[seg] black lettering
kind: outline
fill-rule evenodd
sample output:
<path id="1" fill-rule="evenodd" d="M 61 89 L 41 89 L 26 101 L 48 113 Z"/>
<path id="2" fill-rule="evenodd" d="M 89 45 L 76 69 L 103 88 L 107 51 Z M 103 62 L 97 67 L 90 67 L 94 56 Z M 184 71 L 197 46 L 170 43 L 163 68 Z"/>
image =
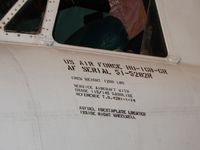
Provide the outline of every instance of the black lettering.
<path id="1" fill-rule="evenodd" d="M 74 66 L 68 65 L 68 70 L 73 71 L 75 70 L 75 66 L 73 65 Z"/>
<path id="2" fill-rule="evenodd" d="M 95 116 L 96 115 L 95 112 L 91 111 L 82 111 L 81 109 L 80 113 L 84 115 L 91 115 Z"/>
<path id="3" fill-rule="evenodd" d="M 94 94 L 84 93 L 84 97 L 96 98 L 100 98 L 101 97 L 97 94 Z"/>
<path id="4" fill-rule="evenodd" d="M 131 70 L 136 71 L 136 67 L 135 66 L 131 66 L 127 65 L 125 66 L 127 70 Z"/>
<path id="5" fill-rule="evenodd" d="M 88 67 L 83 66 L 82 68 L 83 72 L 95 73 L 102 74 L 100 73 L 105 74 L 110 74 L 108 75 L 112 74 L 106 69 L 102 68 Z"/>
<path id="6" fill-rule="evenodd" d="M 83 93 L 76 93 L 77 96 L 83 96 Z"/>
<path id="7" fill-rule="evenodd" d="M 112 115 L 110 113 L 106 113 L 98 112 L 98 116 L 110 117 Z"/>
<path id="8" fill-rule="evenodd" d="M 80 59 L 79 64 L 82 66 L 94 66 L 93 62 L 89 61 L 81 61 Z"/>
<path id="9" fill-rule="evenodd" d="M 64 59 L 63 59 L 64 63 L 67 64 L 73 65 L 76 64 L 72 61 L 74 60 Z"/>
<path id="10" fill-rule="evenodd" d="M 119 114 L 113 114 L 113 117 L 121 118 L 128 119 L 136 119 L 133 115 L 129 115 Z"/>
<path id="11" fill-rule="evenodd" d="M 80 65 L 84 66 L 84 63 L 81 61 L 79 61 Z"/>
<path id="12" fill-rule="evenodd" d="M 158 72 L 161 74 L 168 74 L 166 69 L 158 69 Z"/>
<path id="13" fill-rule="evenodd" d="M 81 80 L 79 81 L 83 80 L 81 77 L 72 76 L 71 78 L 74 80 Z"/>

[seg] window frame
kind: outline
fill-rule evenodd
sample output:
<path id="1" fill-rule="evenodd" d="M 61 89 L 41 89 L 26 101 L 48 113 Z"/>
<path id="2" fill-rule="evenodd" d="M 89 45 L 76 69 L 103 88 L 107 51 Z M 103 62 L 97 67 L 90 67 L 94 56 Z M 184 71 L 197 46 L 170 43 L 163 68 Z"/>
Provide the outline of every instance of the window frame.
<path id="1" fill-rule="evenodd" d="M 106 55 L 110 55 L 120 57 L 130 58 L 141 59 L 145 61 L 151 59 L 149 60 L 169 61 L 173 61 L 177 64 L 180 60 L 175 56 L 170 54 L 170 52 L 168 46 L 168 41 L 166 40 L 165 29 L 163 26 L 162 16 L 161 18 L 160 13 L 160 9 L 163 7 L 159 8 L 158 7 L 160 5 L 157 5 L 158 1 L 154 0 L 157 6 L 158 14 L 163 32 L 164 40 L 165 40 L 167 49 L 168 55 L 167 57 L 160 57 L 147 55 L 143 55 L 123 52 L 111 51 L 99 49 L 84 47 L 69 45 L 59 43 L 54 40 L 53 35 L 53 31 L 59 7 L 60 1 L 61 0 L 48 0 L 47 3 L 46 9 L 42 23 L 42 28 L 40 33 L 35 35 L 30 33 L 20 33 L 8 32 L 4 31 L 4 27 L 15 15 L 23 6 L 28 0 L 18 0 L 15 4 L 4 17 L 0 21 L 0 41 L 5 42 L 17 43 L 21 43 L 35 45 L 42 45 L 54 47 L 57 49 L 66 49 L 71 50 L 75 52 L 99 54 Z"/>
<path id="2" fill-rule="evenodd" d="M 0 41 L 11 42 L 16 42 L 34 44 L 48 45 L 52 45 L 53 41 L 54 41 L 51 35 L 53 27 L 55 21 L 54 21 L 57 11 L 57 5 L 55 5 L 59 3 L 59 1 L 51 0 L 47 0 L 47 4 L 46 8 L 42 22 L 41 30 L 37 34 L 27 33 L 23 33 L 11 31 L 6 31 L 4 30 L 5 26 L 9 23 L 9 21 L 13 19 L 15 16 L 26 3 L 28 3 L 29 0 L 18 0 L 13 6 L 5 15 L 0 21 Z"/>
<path id="3" fill-rule="evenodd" d="M 91 53 L 92 52 L 96 52 L 94 53 L 98 52 L 110 54 L 114 54 L 114 53 L 118 55 L 121 54 L 119 55 L 127 56 L 132 55 L 141 57 L 145 56 L 143 57 L 157 58 L 164 59 L 168 59 L 168 56 L 170 56 L 170 53 L 168 49 L 168 46 L 165 35 L 162 22 L 161 19 L 160 13 L 160 9 L 158 9 L 158 7 L 157 0 L 154 0 L 155 5 L 156 9 L 155 11 L 157 12 L 158 17 L 160 26 L 162 33 L 161 33 L 163 37 L 164 38 L 160 40 L 164 40 L 164 47 L 166 47 L 166 53 L 167 53 L 166 57 L 157 56 L 151 55 L 130 53 L 124 52 L 112 51 L 105 49 L 100 49 L 88 47 L 78 46 L 66 44 L 60 43 L 58 42 L 54 39 L 54 44 L 55 46 L 64 47 L 75 50 L 77 50 L 77 49 L 81 51 L 81 50 L 88 51 Z M 52 33 L 52 38 L 55 38 L 53 36 L 53 31 Z M 59 0 L 59 2 L 58 7 L 59 5 L 61 0 Z M 57 18 L 58 13 L 58 11 L 56 16 Z M 147 8 L 148 9 L 149 5 Z M 55 22 L 56 24 L 56 19 Z M 173 55 L 172 57 L 174 57 Z M 59 7 L 58 8 L 59 10 Z"/>

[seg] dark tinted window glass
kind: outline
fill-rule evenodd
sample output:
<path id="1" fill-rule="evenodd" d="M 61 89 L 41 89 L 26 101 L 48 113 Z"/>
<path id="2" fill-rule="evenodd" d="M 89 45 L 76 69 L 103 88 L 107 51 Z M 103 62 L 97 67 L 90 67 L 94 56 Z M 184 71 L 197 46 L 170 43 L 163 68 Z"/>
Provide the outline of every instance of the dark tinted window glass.
<path id="1" fill-rule="evenodd" d="M 88 0 L 61 0 L 58 13 L 53 35 L 55 40 L 60 43 L 78 46 L 88 47 L 108 50 L 115 51 L 119 51 L 129 53 L 133 53 L 165 57 L 167 56 L 167 52 L 165 42 L 163 36 L 159 18 L 156 6 L 154 0 Z"/>
<path id="2" fill-rule="evenodd" d="M 5 29 L 7 31 L 17 32 L 24 33 L 37 33 L 40 31 L 43 19 L 44 14 L 45 12 L 47 1 L 48 0 L 29 0 L 22 8 L 14 17 L 6 26 Z"/>
<path id="3" fill-rule="evenodd" d="M 0 0 L 0 18 L 1 20 L 3 16 L 4 18 L 4 16 L 15 3 L 17 0 Z"/>
<path id="4" fill-rule="evenodd" d="M 143 36 L 143 40 L 142 44 L 141 51 L 142 54 L 155 56 L 166 57 L 167 55 L 167 50 L 163 34 L 159 18 L 158 13 L 155 2 L 154 0 L 153 0 L 149 2 L 148 8 L 148 12 L 147 21 Z"/>

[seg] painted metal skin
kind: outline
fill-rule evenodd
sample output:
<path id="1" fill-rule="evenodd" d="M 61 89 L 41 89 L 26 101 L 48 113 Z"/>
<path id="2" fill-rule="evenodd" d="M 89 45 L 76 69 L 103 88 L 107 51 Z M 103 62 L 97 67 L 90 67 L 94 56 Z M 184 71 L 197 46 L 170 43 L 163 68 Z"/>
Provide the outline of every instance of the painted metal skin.
<path id="1" fill-rule="evenodd" d="M 199 49 L 200 45 L 200 32 L 198 29 L 200 22 L 198 18 L 200 2 L 196 0 L 189 1 L 185 0 L 175 0 L 172 5 L 170 1 L 166 0 L 161 0 L 157 1 L 158 8 L 165 37 L 167 44 L 169 56 L 166 58 L 160 58 L 144 56 L 77 47 L 63 45 L 55 42 L 52 37 L 52 32 L 59 1 L 49 1 L 46 12 L 41 33 L 36 35 L 13 33 L 6 33 L 3 29 L 4 25 L 11 16 L 12 12 L 27 1 L 19 0 L 16 4 L 0 22 L 0 69 L 0 146 L 0 150 L 78 150 L 82 149 L 87 150 L 116 150 L 120 149 L 129 150 L 135 149 L 142 150 L 189 150 L 200 150 L 200 145 L 199 141 L 200 135 L 200 58 L 199 60 L 200 53 Z M 93 88 L 100 87 L 106 87 L 110 88 L 111 93 L 115 90 L 119 91 L 124 89 L 125 94 L 132 94 L 133 98 L 132 101 L 89 97 L 77 95 L 77 85 L 83 85 L 85 89 L 89 91 L 89 86 Z M 132 115 L 132 118 L 114 117 L 111 109 L 119 111 L 123 110 L 130 113 L 134 111 L 142 112 L 146 115 Z M 99 116 L 100 108 L 107 108 L 107 113 L 109 112 L 111 116 Z M 87 115 L 83 113 L 84 108 L 88 112 L 93 112 L 95 111 L 96 115 Z M 87 73 L 83 67 L 90 67 Z M 108 64 L 113 64 L 112 67 L 108 68 Z M 93 68 L 99 68 L 95 72 Z M 101 70 L 106 68 L 108 72 Z M 90 80 L 86 80 L 89 76 Z"/>

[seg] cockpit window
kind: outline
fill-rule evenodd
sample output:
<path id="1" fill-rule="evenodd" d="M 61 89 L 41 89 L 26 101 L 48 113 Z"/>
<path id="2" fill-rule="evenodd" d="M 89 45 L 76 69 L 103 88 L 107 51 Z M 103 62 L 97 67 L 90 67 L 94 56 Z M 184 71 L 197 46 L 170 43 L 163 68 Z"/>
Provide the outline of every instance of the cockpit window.
<path id="1" fill-rule="evenodd" d="M 18 0 L 0 0 L 0 18 L 1 20 L 4 16 L 16 2 Z"/>
<path id="2" fill-rule="evenodd" d="M 21 9 L 14 17 L 5 27 L 5 30 L 9 32 L 29 33 L 31 33 L 35 34 L 39 33 L 41 28 L 44 15 L 47 3 L 47 0 L 29 0 Z"/>
<path id="3" fill-rule="evenodd" d="M 167 56 L 167 52 L 165 42 L 163 36 L 158 14 L 154 0 L 61 0 L 57 17 L 56 23 L 53 34 L 55 40 L 60 43 L 64 44 L 87 47 L 95 48 L 113 51 L 119 51 L 129 53 L 133 53 L 165 57 Z"/>

